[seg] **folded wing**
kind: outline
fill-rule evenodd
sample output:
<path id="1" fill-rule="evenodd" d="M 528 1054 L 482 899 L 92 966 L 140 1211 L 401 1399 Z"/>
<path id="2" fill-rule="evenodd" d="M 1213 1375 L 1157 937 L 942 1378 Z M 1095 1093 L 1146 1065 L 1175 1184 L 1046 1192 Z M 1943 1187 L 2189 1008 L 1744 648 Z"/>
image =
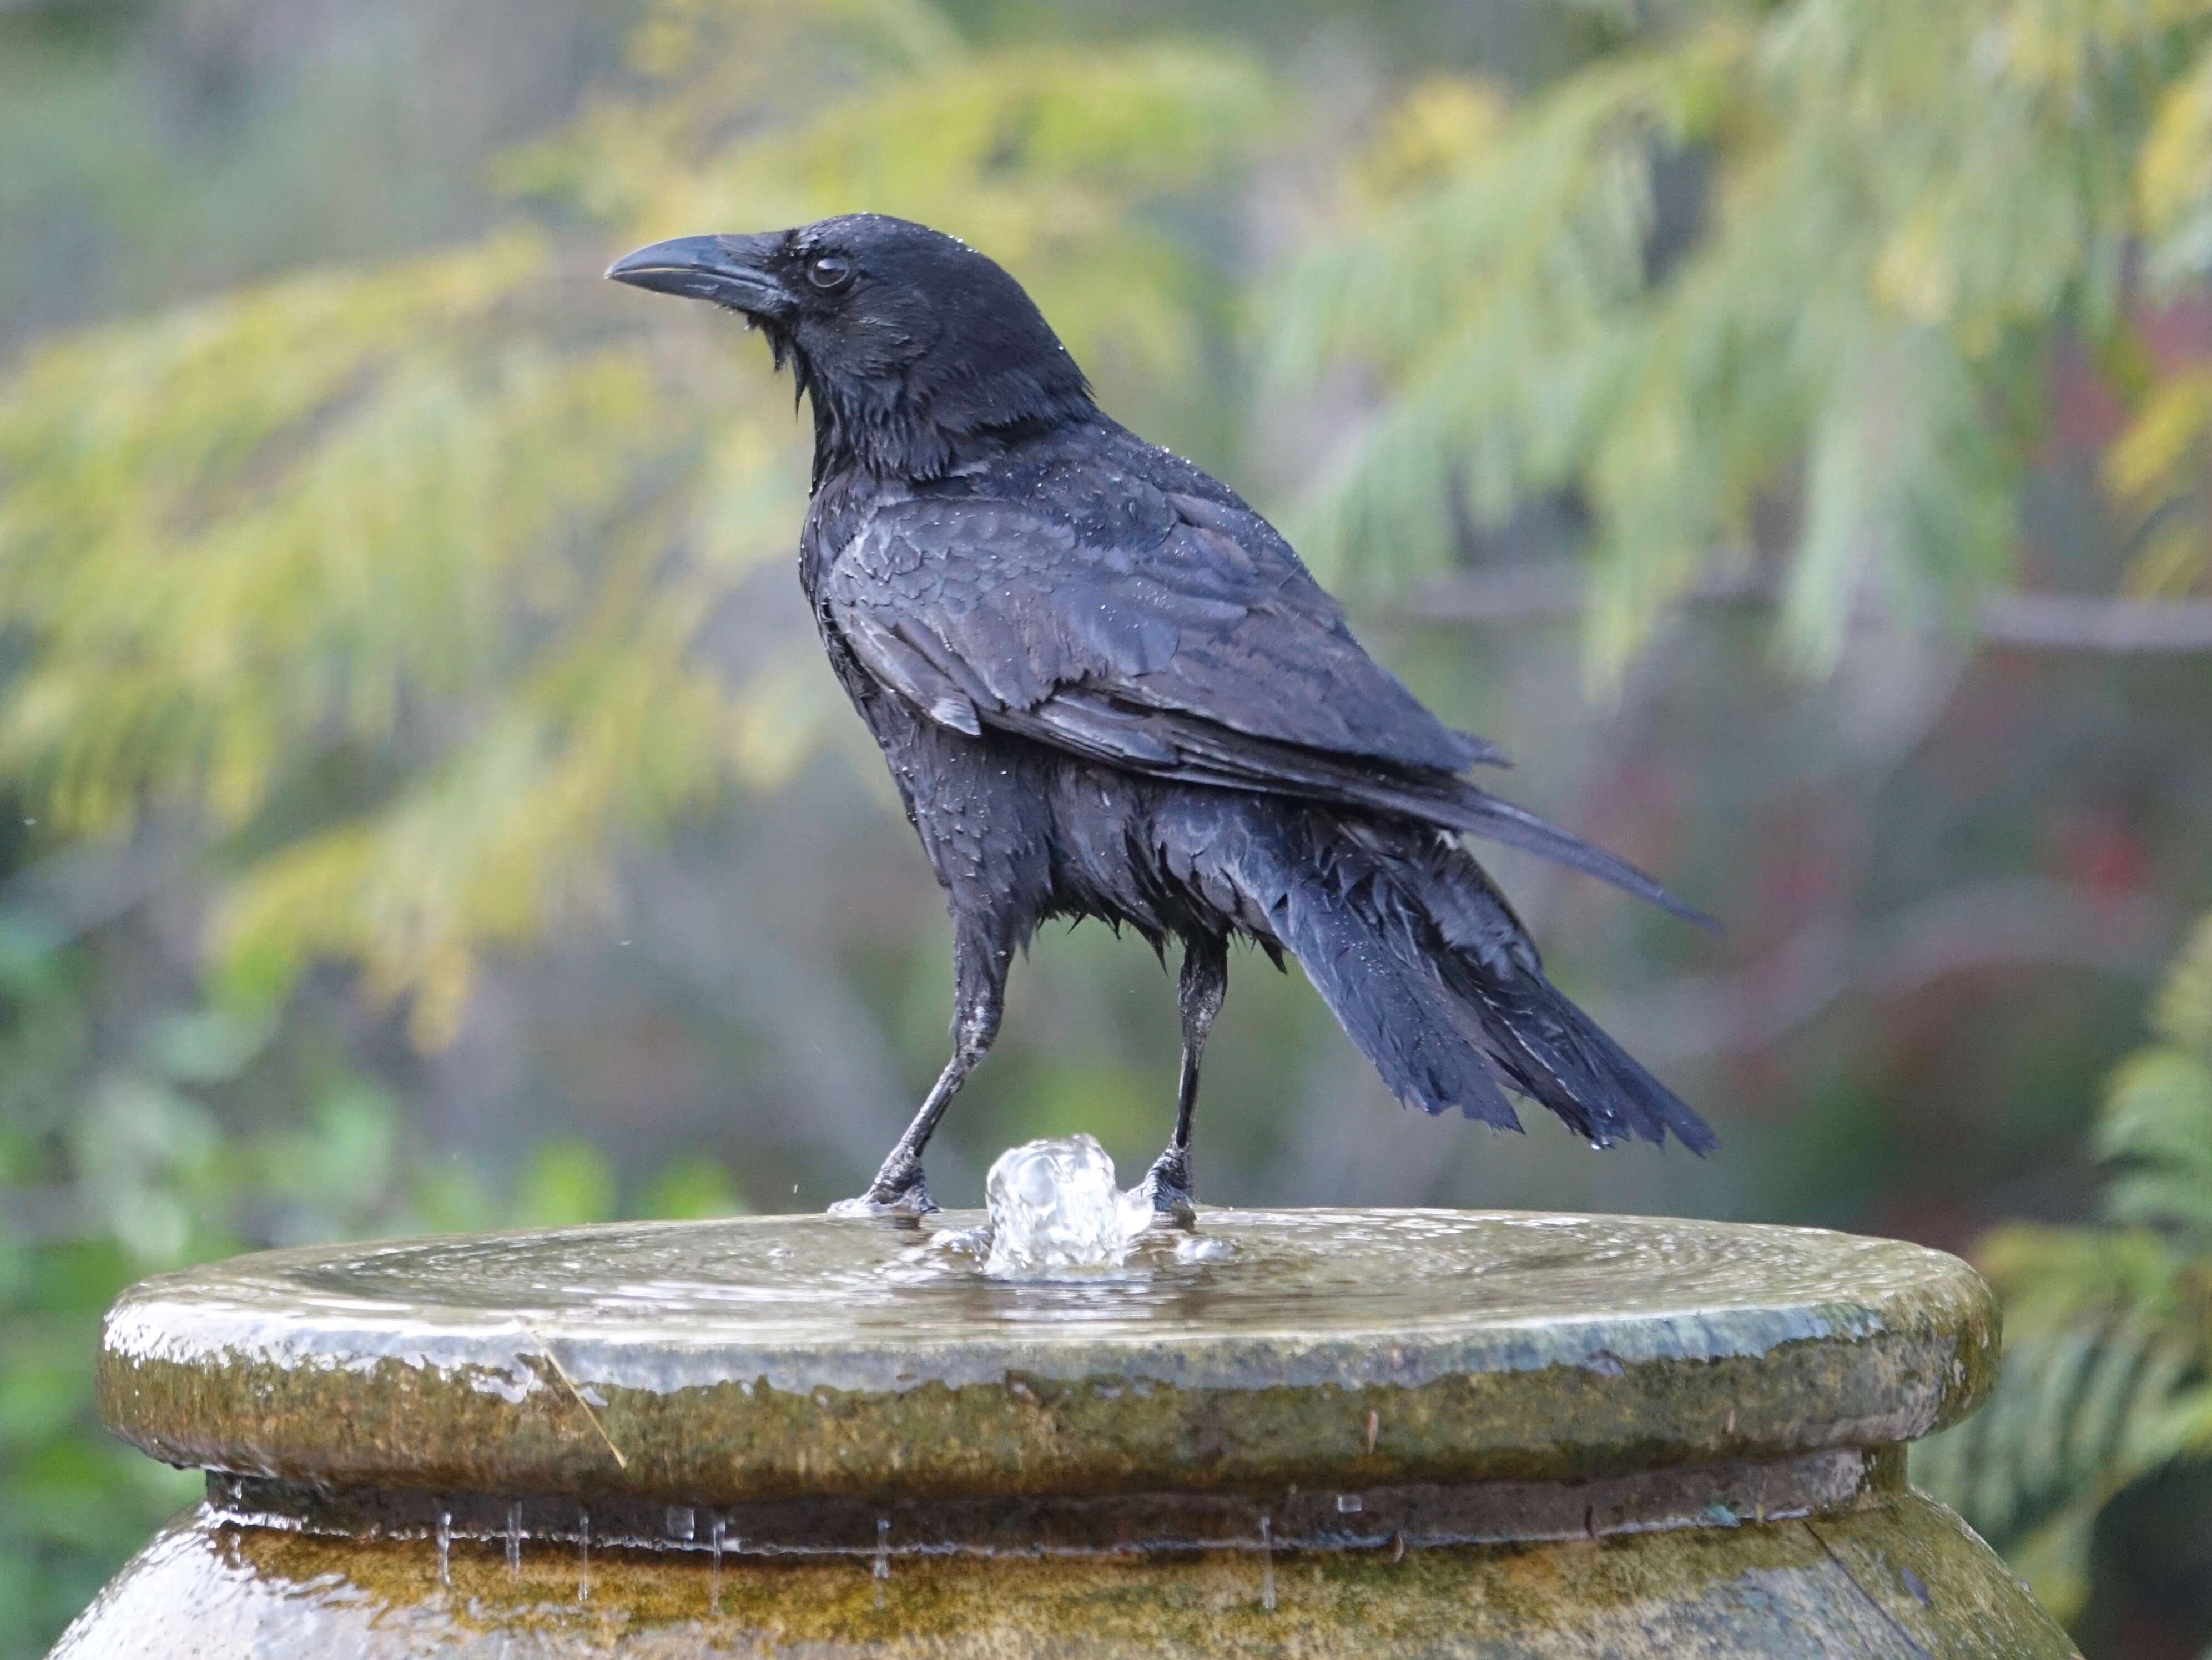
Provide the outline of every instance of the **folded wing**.
<path id="1" fill-rule="evenodd" d="M 1269 525 L 1240 504 L 1153 487 L 1125 475 L 1117 479 L 1112 518 L 1057 507 L 1048 490 L 1027 502 L 925 496 L 883 508 L 830 565 L 817 596 L 826 618 L 872 676 L 943 726 L 974 735 L 994 727 L 1126 769 L 1215 786 L 1285 794 L 1417 819 L 1516 845 L 1601 877 L 1692 920 L 1705 921 L 1635 868 L 1459 777 L 1472 764 L 1504 759 L 1485 741 L 1446 727 L 1356 642 L 1337 606 Z"/>

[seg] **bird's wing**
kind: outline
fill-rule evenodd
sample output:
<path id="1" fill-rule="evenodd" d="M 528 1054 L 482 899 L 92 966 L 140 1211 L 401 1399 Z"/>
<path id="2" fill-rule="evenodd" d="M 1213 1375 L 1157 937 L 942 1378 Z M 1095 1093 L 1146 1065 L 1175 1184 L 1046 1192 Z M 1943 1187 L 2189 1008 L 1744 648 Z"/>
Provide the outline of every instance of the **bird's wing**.
<path id="1" fill-rule="evenodd" d="M 1456 774 L 1477 760 L 1500 758 L 1482 741 L 1449 730 L 1358 645 L 1337 607 L 1256 514 L 1124 481 L 1124 511 L 1104 525 L 1038 507 L 978 497 L 919 497 L 882 508 L 830 565 L 818 599 L 870 672 L 945 725 L 974 733 L 988 724 L 1050 738 L 1065 728 L 1067 747 L 1146 771 L 1176 764 L 1187 741 L 1217 763 L 1271 772 L 1270 752 L 1280 745 L 1419 773 Z"/>
<path id="2" fill-rule="evenodd" d="M 1240 504 L 1155 487 L 1121 474 L 1110 497 L 1041 492 L 1031 502 L 979 496 L 927 496 L 884 505 L 828 564 L 816 601 L 868 673 L 942 726 L 974 735 L 993 727 L 1129 770 L 1207 784 L 1288 794 L 1413 818 L 1515 844 L 1606 879 L 1687 916 L 1698 917 L 1636 868 L 1456 776 L 1473 763 L 1504 759 L 1483 740 L 1447 728 L 1356 642 L 1338 608 L 1266 521 Z"/>

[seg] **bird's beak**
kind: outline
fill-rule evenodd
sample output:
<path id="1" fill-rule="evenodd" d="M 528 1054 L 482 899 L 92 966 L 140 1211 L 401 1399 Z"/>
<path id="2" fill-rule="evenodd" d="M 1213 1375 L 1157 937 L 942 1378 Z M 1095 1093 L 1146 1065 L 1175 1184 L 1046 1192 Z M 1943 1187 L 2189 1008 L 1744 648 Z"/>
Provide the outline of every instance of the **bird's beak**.
<path id="1" fill-rule="evenodd" d="M 776 318 L 794 309 L 794 297 L 773 271 L 770 263 L 785 240 L 780 234 L 695 236 L 674 239 L 642 247 L 617 259 L 605 273 L 608 278 L 653 291 L 708 300 L 753 317 Z"/>

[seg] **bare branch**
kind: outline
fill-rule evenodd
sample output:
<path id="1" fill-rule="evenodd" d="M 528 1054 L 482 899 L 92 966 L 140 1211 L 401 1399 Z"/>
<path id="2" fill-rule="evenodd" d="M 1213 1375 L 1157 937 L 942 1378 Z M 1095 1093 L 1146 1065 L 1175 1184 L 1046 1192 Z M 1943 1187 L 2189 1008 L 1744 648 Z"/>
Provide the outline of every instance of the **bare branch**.
<path id="1" fill-rule="evenodd" d="M 2212 599 L 2141 600 L 2120 598 L 2097 598 L 2046 593 L 2012 593 L 1989 595 L 1981 604 L 1978 622 L 1980 636 L 1995 643 L 2025 648 L 2108 653 L 2189 653 L 2212 650 Z"/>
<path id="2" fill-rule="evenodd" d="M 1813 1021 L 1855 989 L 1875 1000 L 1902 998 L 1956 972 L 2002 965 L 2060 966 L 2136 978 L 2152 977 L 2170 944 L 2176 921 L 2169 906 L 2134 896 L 2106 897 L 2040 878 L 2020 878 L 1966 886 L 1917 903 L 1889 917 L 1854 927 L 1833 917 L 1814 923 L 1755 966 L 1725 975 L 1690 976 L 1622 996 L 1589 999 L 1591 1012 L 1631 1049 L 1651 1060 L 1679 1060 L 1760 1048 Z"/>
<path id="3" fill-rule="evenodd" d="M 1978 606 L 1973 633 L 1990 644 L 2011 648 L 2126 654 L 2212 652 L 2212 599 L 2148 600 L 2044 592 L 2013 592 L 1988 594 Z M 1475 624 L 1575 616 L 1587 605 L 1586 573 L 1577 562 L 1557 559 L 1434 580 L 1420 587 L 1400 613 L 1410 620 Z M 1771 604 L 1774 585 L 1756 575 L 1726 575 L 1710 579 L 1692 590 L 1686 599 L 1697 605 Z"/>

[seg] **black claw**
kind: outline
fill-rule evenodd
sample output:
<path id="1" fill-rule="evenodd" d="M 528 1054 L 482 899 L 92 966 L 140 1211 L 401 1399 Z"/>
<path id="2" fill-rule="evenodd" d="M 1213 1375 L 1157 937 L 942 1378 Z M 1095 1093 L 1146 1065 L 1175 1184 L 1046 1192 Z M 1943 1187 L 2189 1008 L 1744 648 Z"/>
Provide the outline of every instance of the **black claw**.
<path id="1" fill-rule="evenodd" d="M 1196 1219 L 1187 1149 L 1170 1147 L 1152 1164 L 1143 1187 L 1150 1200 L 1155 1218 L 1185 1227 L 1194 1226 Z"/>
<path id="2" fill-rule="evenodd" d="M 886 1165 L 863 1195 L 832 1204 L 828 1213 L 836 1216 L 923 1216 L 939 1208 L 930 1195 L 922 1167 L 917 1160 L 894 1166 Z"/>

